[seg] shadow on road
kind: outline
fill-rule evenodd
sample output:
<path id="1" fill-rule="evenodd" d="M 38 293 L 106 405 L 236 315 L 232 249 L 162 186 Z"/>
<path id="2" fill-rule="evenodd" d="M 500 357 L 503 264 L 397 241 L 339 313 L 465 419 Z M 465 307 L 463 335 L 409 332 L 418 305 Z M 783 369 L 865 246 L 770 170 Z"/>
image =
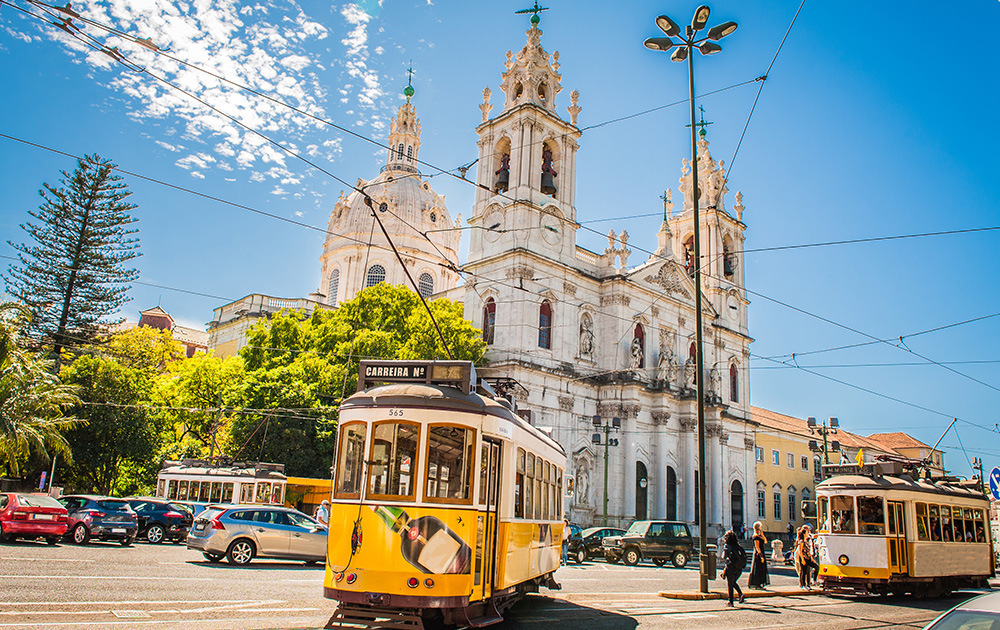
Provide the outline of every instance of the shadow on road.
<path id="1" fill-rule="evenodd" d="M 197 560 L 193 559 L 185 561 L 187 564 L 202 567 L 214 568 L 221 570 L 259 570 L 276 569 L 296 571 L 308 571 L 312 572 L 317 571 L 321 572 L 325 570 L 325 565 L 321 564 L 307 565 L 301 562 L 289 561 L 267 560 L 268 559 L 260 560 L 255 559 L 248 564 L 244 565 L 234 565 L 225 560 L 214 562 L 204 559 Z"/>
<path id="2" fill-rule="evenodd" d="M 541 595 L 528 595 L 505 613 L 503 622 L 492 628 L 510 630 L 525 628 L 538 629 L 538 624 L 548 621 L 555 623 L 583 623 L 588 630 L 634 630 L 639 624 L 635 618 L 622 614 L 593 608 L 561 599 L 556 599 Z"/>

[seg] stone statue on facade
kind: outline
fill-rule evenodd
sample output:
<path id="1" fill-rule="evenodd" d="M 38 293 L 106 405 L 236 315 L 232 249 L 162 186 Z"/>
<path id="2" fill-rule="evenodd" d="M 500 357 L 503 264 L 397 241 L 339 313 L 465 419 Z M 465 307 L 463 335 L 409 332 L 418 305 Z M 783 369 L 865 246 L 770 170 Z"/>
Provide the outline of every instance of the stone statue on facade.
<path id="1" fill-rule="evenodd" d="M 589 488 L 589 477 L 588 472 L 584 469 L 579 469 L 576 474 L 576 486 L 574 499 L 577 504 L 587 504 L 587 500 Z"/>
<path id="2" fill-rule="evenodd" d="M 708 397 L 721 397 L 721 374 L 717 368 L 713 367 L 709 373 L 708 384 L 709 386 Z"/>
<path id="3" fill-rule="evenodd" d="M 668 389 L 674 382 L 676 377 L 677 367 L 676 357 L 671 349 L 665 347 L 661 349 L 657 369 L 657 377 Z"/>
<path id="4" fill-rule="evenodd" d="M 631 343 L 630 350 L 630 355 L 629 370 L 640 370 L 643 364 L 643 355 L 642 342 L 638 337 L 634 337 Z"/>
<path id="5" fill-rule="evenodd" d="M 594 350 L 594 341 L 593 322 L 586 317 L 581 320 L 580 329 L 580 356 L 586 358 L 591 358 Z"/>
<path id="6" fill-rule="evenodd" d="M 689 358 L 684 364 L 682 389 L 690 389 L 694 383 L 696 371 L 696 362 L 693 358 Z"/>

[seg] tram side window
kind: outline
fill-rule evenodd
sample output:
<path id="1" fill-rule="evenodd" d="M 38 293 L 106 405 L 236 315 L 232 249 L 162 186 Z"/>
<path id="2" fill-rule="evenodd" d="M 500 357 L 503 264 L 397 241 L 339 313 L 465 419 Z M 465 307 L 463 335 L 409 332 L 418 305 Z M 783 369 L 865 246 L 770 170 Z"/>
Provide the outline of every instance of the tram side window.
<path id="1" fill-rule="evenodd" d="M 210 501 L 214 503 L 218 503 L 221 501 L 222 493 L 222 488 L 224 484 L 221 482 L 212 482 L 211 486 Z"/>
<path id="2" fill-rule="evenodd" d="M 271 484 L 268 482 L 258 482 L 256 490 L 256 503 L 267 503 L 270 495 L 270 488 Z"/>
<path id="3" fill-rule="evenodd" d="M 831 501 L 832 533 L 838 533 L 855 534 L 854 506 L 854 496 L 832 496 Z"/>
<path id="4" fill-rule="evenodd" d="M 253 497 L 254 487 L 253 483 L 243 483 L 239 485 L 241 486 L 240 499 L 240 504 L 249 503 L 253 503 Z"/>
<path id="5" fill-rule="evenodd" d="M 930 530 L 929 526 L 927 504 L 918 502 L 915 505 L 917 521 L 917 532 L 918 540 L 922 540 L 925 541 L 930 540 Z"/>
<path id="6" fill-rule="evenodd" d="M 336 497 L 355 498 L 360 495 L 362 483 L 362 473 L 364 446 L 368 426 L 364 423 L 357 422 L 345 424 L 341 427 L 339 443 L 339 451 L 336 463 Z"/>
<path id="7" fill-rule="evenodd" d="M 524 498 L 524 474 L 526 454 L 522 448 L 517 448 L 517 454 L 514 499 L 514 514 L 515 518 L 524 518 L 523 504 Z"/>
<path id="8" fill-rule="evenodd" d="M 963 518 L 963 508 L 953 508 L 953 516 L 954 542 L 963 542 L 966 540 L 965 535 L 965 524 Z"/>
<path id="9" fill-rule="evenodd" d="M 489 465 L 489 445 L 484 442 L 481 446 L 480 479 L 480 483 L 478 501 L 480 505 L 487 505 L 487 489 L 488 480 L 487 473 Z"/>
<path id="10" fill-rule="evenodd" d="M 178 499 L 177 493 L 178 493 L 178 480 L 169 480 L 168 482 L 166 499 L 170 500 L 174 500 Z"/>
<path id="11" fill-rule="evenodd" d="M 204 502 L 209 502 L 210 500 L 211 483 L 206 481 L 207 482 L 202 482 L 199 494 L 199 501 Z"/>
<path id="12" fill-rule="evenodd" d="M 818 530 L 821 532 L 830 532 L 830 525 L 828 503 L 828 499 L 825 497 L 819 497 L 817 500 L 817 514 Z"/>
<path id="13" fill-rule="evenodd" d="M 535 495 L 534 490 L 535 456 L 529 453 L 526 460 L 525 487 L 525 511 L 524 518 L 531 519 L 536 517 L 533 507 L 534 505 L 533 500 Z"/>
<path id="14" fill-rule="evenodd" d="M 877 496 L 858 496 L 857 501 L 859 528 L 859 533 L 867 535 L 885 535 L 885 518 L 883 497 Z"/>
<path id="15" fill-rule="evenodd" d="M 942 541 L 947 542 L 952 542 L 954 539 L 952 533 L 952 529 L 951 510 L 950 506 L 940 506 Z"/>
<path id="16" fill-rule="evenodd" d="M 234 491 L 234 483 L 231 482 L 223 484 L 222 501 L 224 503 L 231 503 L 233 499 Z"/>
<path id="17" fill-rule="evenodd" d="M 160 479 L 157 483 L 157 491 L 156 496 L 160 497 L 164 497 L 165 484 L 164 480 Z"/>
<path id="18" fill-rule="evenodd" d="M 198 495 L 200 487 L 201 482 L 197 481 L 190 481 L 189 486 L 189 492 L 188 496 L 190 501 L 198 501 Z"/>
<path id="19" fill-rule="evenodd" d="M 543 462 L 539 457 L 536 461 L 534 488 L 534 518 L 539 519 L 543 518 L 542 507 L 543 481 Z"/>
<path id="20" fill-rule="evenodd" d="M 419 425 L 400 422 L 381 422 L 374 425 L 373 434 L 369 494 L 383 497 L 402 498 L 413 498 L 415 491 L 412 476 L 416 469 L 416 463 L 419 434 Z"/>
<path id="21" fill-rule="evenodd" d="M 466 503 L 471 502 L 471 485 L 473 457 L 476 432 L 472 429 L 446 425 L 431 425 L 429 429 L 427 461 L 427 475 L 425 491 L 425 498 L 432 501 L 438 500 L 453 501 Z"/>
<path id="22" fill-rule="evenodd" d="M 983 520 L 983 511 L 977 508 L 974 512 L 975 534 L 975 542 L 979 543 L 983 543 L 987 542 L 986 538 L 984 521 Z"/>
<path id="23" fill-rule="evenodd" d="M 928 510 L 929 514 L 930 532 L 930 539 L 933 541 L 942 541 L 942 532 L 939 506 L 933 505 L 929 505 Z"/>
<path id="24" fill-rule="evenodd" d="M 177 499 L 182 501 L 188 499 L 188 488 L 189 484 L 188 480 L 180 480 L 178 483 L 178 490 Z"/>
<path id="25" fill-rule="evenodd" d="M 563 517 L 563 472 L 562 468 L 557 470 L 556 492 L 557 502 L 556 501 L 557 511 L 555 515 L 556 519 L 559 519 Z"/>

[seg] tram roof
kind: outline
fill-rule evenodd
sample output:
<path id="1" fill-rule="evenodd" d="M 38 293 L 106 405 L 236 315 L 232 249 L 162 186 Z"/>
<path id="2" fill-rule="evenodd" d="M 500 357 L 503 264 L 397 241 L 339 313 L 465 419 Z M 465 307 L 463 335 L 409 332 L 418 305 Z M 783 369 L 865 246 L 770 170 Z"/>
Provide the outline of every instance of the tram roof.
<path id="1" fill-rule="evenodd" d="M 915 492 L 965 498 L 987 500 L 981 493 L 971 489 L 944 482 L 932 482 L 925 480 L 914 480 L 907 476 L 877 476 L 855 475 L 843 475 L 831 477 L 816 486 L 817 491 L 825 489 L 845 489 L 860 490 L 873 489 Z"/>
<path id="2" fill-rule="evenodd" d="M 342 402 L 341 408 L 378 406 L 415 405 L 437 409 L 463 411 L 495 416 L 511 422 L 529 432 L 548 445 L 565 454 L 563 447 L 548 435 L 523 419 L 497 400 L 474 393 L 467 393 L 452 387 L 429 384 L 399 383 L 375 386 L 353 394 Z"/>
<path id="3" fill-rule="evenodd" d="M 285 480 L 286 476 L 281 472 L 269 469 L 252 467 L 224 466 L 208 466 L 177 464 L 164 465 L 159 472 L 163 474 L 179 474 L 193 476 L 200 476 L 257 479 Z"/>

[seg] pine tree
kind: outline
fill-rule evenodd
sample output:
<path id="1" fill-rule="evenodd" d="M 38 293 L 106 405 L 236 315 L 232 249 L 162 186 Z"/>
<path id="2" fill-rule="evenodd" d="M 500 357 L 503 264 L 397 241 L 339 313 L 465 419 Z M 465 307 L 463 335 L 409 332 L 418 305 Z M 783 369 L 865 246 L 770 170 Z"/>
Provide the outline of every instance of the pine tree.
<path id="1" fill-rule="evenodd" d="M 132 193 L 114 172 L 116 165 L 94 154 L 79 160 L 72 175 L 62 171 L 61 188 L 44 184 L 40 194 L 44 201 L 37 210 L 28 211 L 37 223 L 28 222 L 20 226 L 37 244 L 9 244 L 18 250 L 20 265 L 11 264 L 5 280 L 7 292 L 29 308 L 32 313 L 32 331 L 43 345 L 52 345 L 58 367 L 62 350 L 93 339 L 101 326 L 121 322 L 107 319 L 128 301 L 129 283 L 138 277 L 138 270 L 126 268 L 126 263 L 140 255 L 137 229 L 128 227 L 138 221 L 128 213 L 138 206 L 125 201 Z"/>

